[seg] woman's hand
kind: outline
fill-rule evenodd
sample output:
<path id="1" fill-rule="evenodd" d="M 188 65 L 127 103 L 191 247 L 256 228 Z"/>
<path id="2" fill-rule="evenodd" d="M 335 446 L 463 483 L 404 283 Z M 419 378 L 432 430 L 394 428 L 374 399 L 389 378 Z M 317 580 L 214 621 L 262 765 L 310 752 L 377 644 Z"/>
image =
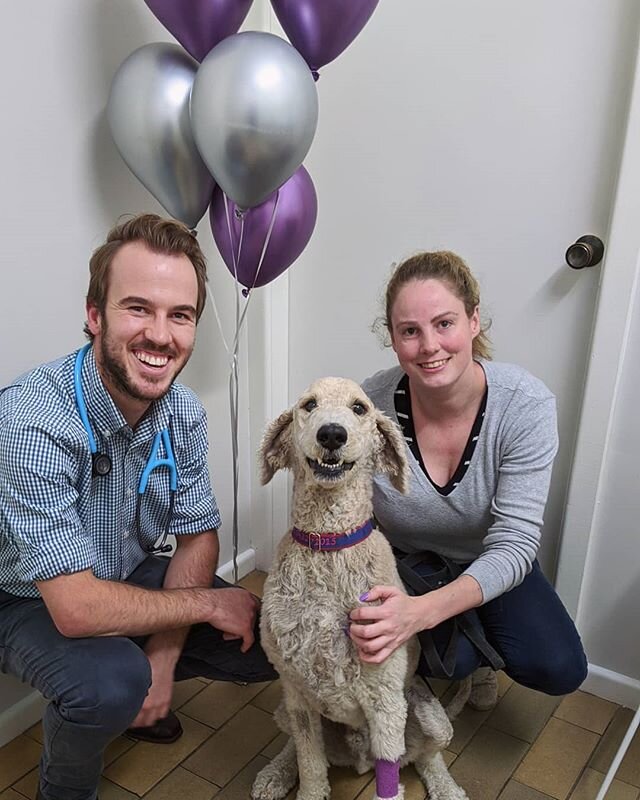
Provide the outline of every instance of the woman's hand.
<path id="1" fill-rule="evenodd" d="M 396 586 L 374 586 L 361 600 L 367 603 L 380 602 L 375 605 L 367 605 L 355 608 L 350 614 L 349 636 L 357 647 L 359 657 L 363 662 L 375 664 L 381 663 L 418 631 L 425 628 L 423 611 L 420 602 L 425 598 L 408 596 Z"/>
<path id="2" fill-rule="evenodd" d="M 371 603 L 379 600 L 378 605 L 367 605 L 356 608 L 350 613 L 350 626 L 348 632 L 358 650 L 359 657 L 363 662 L 375 664 L 382 662 L 413 635 L 422 630 L 434 628 L 443 621 L 464 611 L 481 605 L 483 601 L 482 591 L 476 579 L 469 575 L 463 574 L 447 585 L 420 596 L 408 596 L 399 588 L 392 586 L 375 586 L 360 598 L 362 602 Z"/>

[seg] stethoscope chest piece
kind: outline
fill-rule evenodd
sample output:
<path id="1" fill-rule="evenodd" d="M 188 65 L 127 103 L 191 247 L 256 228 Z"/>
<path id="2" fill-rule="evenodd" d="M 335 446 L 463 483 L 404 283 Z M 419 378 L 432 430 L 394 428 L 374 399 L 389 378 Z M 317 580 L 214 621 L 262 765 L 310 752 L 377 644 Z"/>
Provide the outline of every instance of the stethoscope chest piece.
<path id="1" fill-rule="evenodd" d="M 110 457 L 106 454 L 97 452 L 92 455 L 92 472 L 94 477 L 102 477 L 108 475 L 112 468 L 112 463 Z"/>

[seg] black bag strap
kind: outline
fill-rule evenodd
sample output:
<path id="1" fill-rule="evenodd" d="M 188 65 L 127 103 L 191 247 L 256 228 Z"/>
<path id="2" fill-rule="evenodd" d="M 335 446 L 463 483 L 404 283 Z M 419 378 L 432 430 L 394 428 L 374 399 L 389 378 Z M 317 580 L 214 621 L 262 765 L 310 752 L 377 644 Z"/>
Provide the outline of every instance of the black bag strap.
<path id="1" fill-rule="evenodd" d="M 419 631 L 418 636 L 424 657 L 433 677 L 448 679 L 452 678 L 455 668 L 459 631 L 463 633 L 486 660 L 493 670 L 497 671 L 504 668 L 505 664 L 498 652 L 488 643 L 482 629 L 473 624 L 470 612 L 463 612 L 447 621 L 451 624 L 451 633 L 442 657 L 437 650 L 430 630 Z M 444 556 L 428 553 L 415 553 L 404 555 L 396 552 L 396 561 L 399 574 L 410 594 L 421 595 L 450 583 L 462 573 L 460 566 Z M 425 559 L 434 562 L 434 571 L 430 574 L 418 574 L 415 570 L 416 565 L 425 563 Z"/>

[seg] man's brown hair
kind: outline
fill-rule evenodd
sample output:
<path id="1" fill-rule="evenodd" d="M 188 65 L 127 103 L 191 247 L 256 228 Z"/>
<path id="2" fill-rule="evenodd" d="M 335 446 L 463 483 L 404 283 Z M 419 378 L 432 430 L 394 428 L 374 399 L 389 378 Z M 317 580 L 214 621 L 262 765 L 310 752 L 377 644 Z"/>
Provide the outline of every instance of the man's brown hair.
<path id="1" fill-rule="evenodd" d="M 109 285 L 110 267 L 115 255 L 125 244 L 133 242 L 142 242 L 153 252 L 160 254 L 175 255 L 185 254 L 193 265 L 196 275 L 198 292 L 196 310 L 196 322 L 200 318 L 206 302 L 206 283 L 207 279 L 206 260 L 194 234 L 183 224 L 175 220 L 163 218 L 155 214 L 140 214 L 114 227 L 109 231 L 105 243 L 94 251 L 89 262 L 90 279 L 86 300 L 88 304 L 96 307 L 102 316 L 104 314 Z M 94 338 L 85 322 L 84 332 L 90 339 Z"/>

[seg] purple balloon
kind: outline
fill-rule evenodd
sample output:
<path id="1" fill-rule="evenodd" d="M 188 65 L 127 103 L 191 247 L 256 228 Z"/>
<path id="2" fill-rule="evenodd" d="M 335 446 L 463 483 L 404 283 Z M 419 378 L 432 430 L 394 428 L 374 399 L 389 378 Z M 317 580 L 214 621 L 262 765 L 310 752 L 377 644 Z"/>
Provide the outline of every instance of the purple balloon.
<path id="1" fill-rule="evenodd" d="M 199 62 L 222 40 L 228 36 L 237 32 L 248 12 L 253 0 L 145 0 L 147 5 L 159 20 L 194 58 Z"/>
<path id="2" fill-rule="evenodd" d="M 271 0 L 272 6 L 280 22 L 290 41 L 305 59 L 314 73 L 342 53 L 360 32 L 376 8 L 379 0 Z"/>
<path id="3" fill-rule="evenodd" d="M 313 232 L 317 215 L 317 197 L 311 177 L 302 165 L 282 186 L 262 203 L 244 212 L 244 227 L 240 257 L 237 269 L 237 280 L 247 288 L 263 286 L 275 279 L 291 265 L 303 251 Z M 232 200 L 228 200 L 229 219 L 233 242 L 230 241 L 224 195 L 220 187 L 215 187 L 210 208 L 210 221 L 213 237 L 232 276 L 234 272 L 232 251 L 237 254 L 242 222 L 236 215 L 237 206 Z M 269 229 L 278 192 L 278 204 L 272 231 L 262 264 L 256 278 L 256 273 Z"/>

